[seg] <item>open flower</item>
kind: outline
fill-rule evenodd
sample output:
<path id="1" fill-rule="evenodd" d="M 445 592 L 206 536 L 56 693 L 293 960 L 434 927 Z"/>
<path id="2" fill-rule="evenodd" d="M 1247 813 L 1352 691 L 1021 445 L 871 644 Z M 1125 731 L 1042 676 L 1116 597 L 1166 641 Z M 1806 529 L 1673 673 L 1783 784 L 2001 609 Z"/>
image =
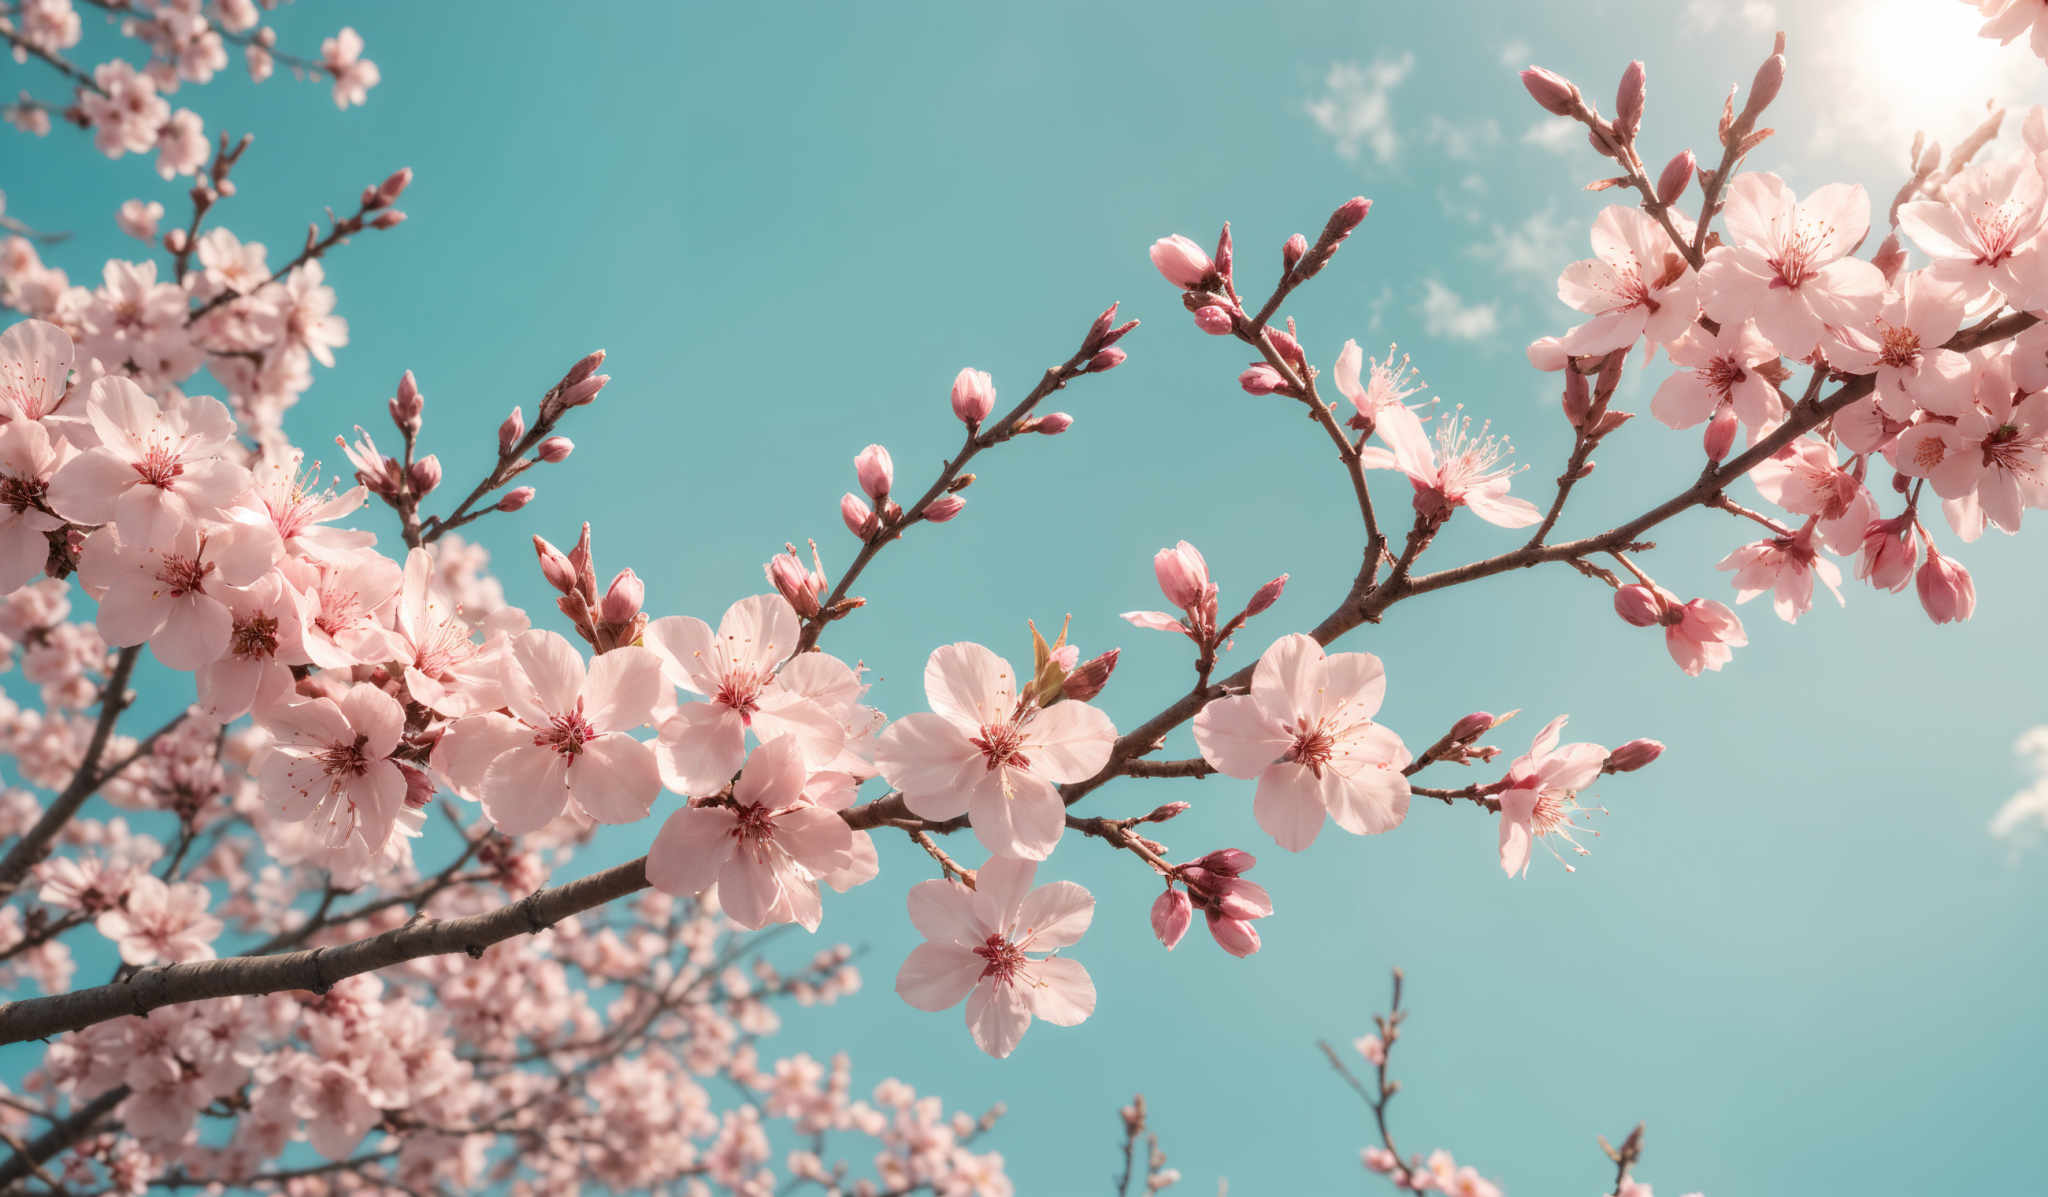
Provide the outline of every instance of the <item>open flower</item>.
<path id="1" fill-rule="evenodd" d="M 626 646 L 595 656 L 586 670 L 581 654 L 560 634 L 535 629 L 511 638 L 502 660 L 502 693 L 512 716 L 484 713 L 456 721 L 435 749 L 434 763 L 466 790 L 474 791 L 501 834 L 524 835 L 541 829 L 571 804 L 594 821 L 614 825 L 644 818 L 661 786 L 652 748 L 625 733 L 646 723 L 662 691 L 661 662 L 645 648 Z"/>
<path id="2" fill-rule="evenodd" d="M 64 525 L 64 521 L 48 511 L 46 497 L 48 483 L 70 454 L 66 441 L 51 437 L 45 425 L 36 420 L 16 419 L 0 425 L 0 593 L 11 592 L 43 573 L 50 549 L 46 534 Z"/>
<path id="3" fill-rule="evenodd" d="M 408 554 L 394 616 L 397 657 L 403 664 L 407 690 L 412 698 L 445 716 L 456 717 L 503 706 L 499 664 L 502 640 L 494 638 L 478 644 L 472 626 L 462 618 L 458 607 L 434 580 L 434 558 L 426 549 L 414 548 Z"/>
<path id="4" fill-rule="evenodd" d="M 1485 521 L 1507 529 L 1538 524 L 1542 514 L 1529 502 L 1507 495 L 1515 469 L 1505 464 L 1512 450 L 1504 437 L 1489 436 L 1486 423 L 1473 433 L 1470 417 L 1459 414 L 1439 417 L 1433 442 L 1414 413 L 1397 404 L 1381 408 L 1375 429 L 1388 448 L 1367 447 L 1360 453 L 1366 467 L 1397 469 L 1408 475 L 1414 488 L 1414 508 L 1427 518 L 1442 521 L 1457 507 L 1467 507 Z"/>
<path id="5" fill-rule="evenodd" d="M 231 622 L 226 652 L 197 672 L 198 704 L 209 718 L 225 723 L 250 711 L 253 706 L 285 698 L 294 683 L 290 666 L 309 664 L 301 632 L 304 623 L 305 599 L 274 572 L 265 574 L 249 587 L 225 589 L 220 597 L 228 609 Z"/>
<path id="6" fill-rule="evenodd" d="M 1675 370 L 1657 389 L 1651 403 L 1652 414 L 1667 426 L 1678 429 L 1692 427 L 1712 417 L 1722 404 L 1731 404 L 1738 420 L 1753 430 L 1783 418 L 1784 404 L 1775 386 L 1757 367 L 1777 361 L 1779 351 L 1760 334 L 1752 322 L 1726 325 L 1713 335 L 1696 326 L 1667 346 Z"/>
<path id="7" fill-rule="evenodd" d="M 218 520 L 251 483 L 247 471 L 223 455 L 234 440 L 234 419 L 219 401 L 201 396 L 174 398 L 160 405 L 129 379 L 112 375 L 93 382 L 85 414 L 100 443 L 67 463 L 50 482 L 48 497 L 51 508 L 73 522 L 90 525 L 113 523 L 127 540 L 143 545 L 166 542 L 178 528 L 204 520 Z"/>
<path id="8" fill-rule="evenodd" d="M 75 354 L 72 339 L 62 328 L 41 320 L 26 320 L 11 326 L 0 336 L 0 422 L 17 418 L 36 422 L 56 408 L 64 393 Z"/>
<path id="9" fill-rule="evenodd" d="M 908 1004 L 925 1011 L 942 1011 L 966 999 L 966 1019 L 975 1043 L 990 1055 L 1001 1059 L 1014 1051 L 1034 1017 L 1062 1026 L 1078 1025 L 1093 1012 L 1096 996 L 1092 980 L 1079 961 L 1041 954 L 1076 944 L 1092 920 L 1094 900 L 1085 888 L 1064 880 L 1031 889 L 1036 863 L 999 857 L 979 868 L 974 891 L 952 880 L 921 882 L 907 896 L 911 920 L 928 941 L 914 949 L 899 970 L 895 988 Z"/>
<path id="10" fill-rule="evenodd" d="M 1728 188 L 1723 221 L 1734 243 L 1713 248 L 1700 275 L 1706 313 L 1725 325 L 1753 318 L 1761 334 L 1787 355 L 1802 358 L 1816 347 L 1827 325 L 1863 325 L 1875 316 L 1886 285 L 1882 274 L 1873 264 L 1847 255 L 1863 240 L 1869 225 L 1869 197 L 1860 185 L 1831 184 L 1814 191 L 1803 203 L 1776 174 L 1753 172 L 1737 176 Z"/>
<path id="11" fill-rule="evenodd" d="M 1117 734 L 1107 715 L 1085 702 L 1064 700 L 1047 707 L 1018 701 L 1014 670 L 999 655 L 976 643 L 956 643 L 933 650 L 925 671 L 925 689 L 933 712 L 908 715 L 885 730 L 876 745 L 876 763 L 884 778 L 903 792 L 908 809 L 926 819 L 943 820 L 967 814 L 982 845 L 997 855 L 1042 861 L 1052 852 L 1064 827 L 1065 806 L 1054 784 L 1085 781 L 1108 762 Z"/>
<path id="12" fill-rule="evenodd" d="M 684 704 L 662 725 L 656 749 L 664 783 L 678 792 L 696 797 L 723 789 L 746 756 L 745 735 L 750 729 L 761 742 L 786 735 L 795 736 L 812 767 L 823 767 L 842 751 L 846 731 L 832 711 L 779 680 L 778 669 L 796 648 L 801 629 L 793 609 L 780 595 L 757 595 L 729 606 L 716 633 L 704 621 L 688 616 L 667 616 L 647 624 L 643 642 L 658 656 L 667 680 L 709 700 Z"/>
<path id="13" fill-rule="evenodd" d="M 207 913 L 209 895 L 204 885 L 188 882 L 168 884 L 145 871 L 134 876 L 120 906 L 97 915 L 95 929 L 115 943 L 125 964 L 140 966 L 161 962 L 173 963 L 215 958 L 212 941 L 222 933 L 225 924 Z"/>
<path id="14" fill-rule="evenodd" d="M 1810 524 L 1792 535 L 1754 542 L 1732 552 L 1717 565 L 1718 570 L 1733 571 L 1738 605 L 1768 591 L 1773 592 L 1775 613 L 1789 624 L 1812 607 L 1814 580 L 1817 576 L 1841 605 L 1844 601 L 1839 589 L 1840 569 L 1830 560 L 1818 554 L 1813 546 L 1814 526 Z"/>
<path id="15" fill-rule="evenodd" d="M 679 897 L 699 893 L 717 884 L 720 908 L 739 926 L 753 930 L 772 922 L 795 922 L 814 932 L 823 917 L 817 881 L 853 864 L 852 833 L 840 815 L 806 798 L 807 771 L 804 754 L 793 736 L 781 736 L 761 746 L 748 758 L 734 787 L 731 805 L 686 806 L 669 817 L 647 852 L 647 876 L 652 886 Z"/>
<path id="16" fill-rule="evenodd" d="M 80 581 L 99 598 L 96 624 L 108 643 L 122 647 L 148 642 L 157 658 L 169 668 L 191 671 L 211 663 L 227 651 L 234 620 L 224 600 L 225 588 L 248 585 L 268 571 L 280 548 L 276 540 L 259 529 L 236 525 L 207 535 L 189 524 L 152 543 L 125 542 L 113 528 L 102 529 L 89 539 L 79 564 Z"/>
<path id="17" fill-rule="evenodd" d="M 1425 388 L 1406 355 L 1395 361 L 1396 346 L 1390 345 L 1386 359 L 1371 359 L 1369 372 L 1362 351 L 1355 340 L 1346 340 L 1335 363 L 1333 376 L 1337 389 L 1356 407 L 1356 413 L 1349 421 L 1352 427 L 1365 428 L 1375 426 L 1383 410 L 1398 406 L 1406 410 L 1405 399 Z"/>
<path id="18" fill-rule="evenodd" d="M 1666 345 L 1688 330 L 1698 312 L 1698 278 L 1658 221 L 1638 209 L 1616 205 L 1604 208 L 1593 223 L 1592 244 L 1596 257 L 1571 263 L 1559 276 L 1557 291 L 1560 301 L 1593 317 L 1560 337 L 1562 348 L 1574 355 L 1603 354 L 1630 346 L 1646 335 L 1653 345 Z"/>
<path id="19" fill-rule="evenodd" d="M 1553 837 L 1564 840 L 1581 856 L 1588 852 L 1570 833 L 1585 830 L 1573 821 L 1580 808 L 1575 796 L 1598 777 L 1608 754 L 1603 747 L 1589 742 L 1558 746 L 1566 717 L 1560 716 L 1547 725 L 1533 740 L 1530 751 L 1511 765 L 1507 779 L 1510 787 L 1500 794 L 1500 863 L 1507 876 L 1525 875 L 1533 841 Z M 1548 845 L 1554 857 L 1564 864 L 1553 843 Z"/>
<path id="20" fill-rule="evenodd" d="M 1876 399 L 1885 414 L 1896 420 L 1907 420 L 1922 409 L 1949 416 L 1959 415 L 1972 405 L 1972 373 L 1970 361 L 1960 353 L 1941 347 L 1960 329 L 1966 305 L 1958 287 L 1940 282 L 1931 271 L 1903 275 L 1870 324 L 1831 330 L 1836 341 L 1828 348 L 1829 364 L 1851 373 L 1876 375 Z"/>
<path id="21" fill-rule="evenodd" d="M 1296 633 L 1277 640 L 1256 664 L 1250 694 L 1213 701 L 1195 717 L 1194 735 L 1205 760 L 1230 776 L 1259 781 L 1254 800 L 1254 817 L 1282 848 L 1300 852 L 1315 840 L 1327 816 L 1354 835 L 1387 832 L 1404 820 L 1412 794 L 1403 769 L 1412 759 L 1397 734 L 1372 720 L 1385 696 L 1385 676 L 1379 657 L 1364 653 L 1327 654 L 1311 636 Z"/>
<path id="22" fill-rule="evenodd" d="M 278 820 L 309 823 L 325 847 L 338 850 L 358 837 L 372 855 L 383 850 L 405 801 L 407 782 L 397 763 L 390 759 L 404 729 L 404 712 L 396 700 L 375 686 L 354 683 L 332 698 L 319 698 L 272 708 L 259 715 L 259 722 L 275 739 L 254 763 L 262 793 Z"/>
<path id="23" fill-rule="evenodd" d="M 2016 306 L 2032 306 L 2038 296 L 2040 254 L 2033 253 L 2048 210 L 2044 205 L 2044 182 L 2037 163 L 2030 157 L 2001 162 L 1977 162 L 1948 181 L 1941 189 L 1942 199 L 1907 202 L 1897 210 L 1898 227 L 1934 261 L 1927 272 L 1935 279 L 1960 289 L 1962 299 L 1974 304 L 1997 291 Z"/>

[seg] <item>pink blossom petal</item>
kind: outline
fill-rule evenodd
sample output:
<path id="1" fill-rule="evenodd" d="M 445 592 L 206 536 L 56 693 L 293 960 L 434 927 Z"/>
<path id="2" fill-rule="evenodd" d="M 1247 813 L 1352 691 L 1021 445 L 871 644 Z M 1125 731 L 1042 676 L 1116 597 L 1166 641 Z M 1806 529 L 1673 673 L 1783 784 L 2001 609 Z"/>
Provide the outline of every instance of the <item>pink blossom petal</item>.
<path id="1" fill-rule="evenodd" d="M 686 807 L 670 814 L 648 850 L 646 869 L 650 885 L 674 896 L 688 896 L 703 892 L 716 882 L 720 870 L 733 854 L 736 841 L 734 815 L 727 809 Z"/>
<path id="2" fill-rule="evenodd" d="M 1007 721 L 1016 704 L 1016 683 L 1013 671 L 1001 657 L 979 644 L 964 642 L 939 647 L 929 657 L 924 678 L 928 701 L 933 711 L 966 732 Z"/>
<path id="3" fill-rule="evenodd" d="M 985 966 L 985 961 L 966 948 L 950 944 L 932 942 L 914 948 L 899 969 L 895 985 L 896 991 L 905 1002 L 917 1009 L 934 1012 L 950 1009 L 969 994 Z"/>
<path id="4" fill-rule="evenodd" d="M 591 739 L 566 768 L 565 781 L 570 794 L 591 819 L 604 824 L 623 824 L 645 819 L 660 789 L 660 777 L 653 750 L 647 745 L 618 732 Z"/>
<path id="5" fill-rule="evenodd" d="M 1259 825 L 1283 848 L 1290 851 L 1303 851 L 1314 841 L 1326 818 L 1326 811 L 1318 790 L 1318 781 L 1309 769 L 1295 762 L 1283 761 L 1271 765 L 1260 775 L 1254 799 L 1254 816 Z"/>
<path id="6" fill-rule="evenodd" d="M 1025 896 L 1016 915 L 1018 941 L 1033 951 L 1048 951 L 1070 946 L 1078 941 L 1090 925 L 1096 902 L 1087 889 L 1073 882 L 1059 881 L 1036 888 Z"/>
<path id="7" fill-rule="evenodd" d="M 992 1057 L 1005 1058 L 1013 1052 L 1030 1026 L 1033 1006 L 1029 996 L 1016 984 L 985 981 L 974 987 L 968 995 L 965 1008 L 966 1019 L 976 1045 Z"/>
<path id="8" fill-rule="evenodd" d="M 1079 961 L 1064 957 L 1053 957 L 1033 962 L 1024 971 L 1032 982 L 1031 995 L 1033 1012 L 1038 1018 L 1057 1026 L 1074 1026 L 1084 1021 L 1094 1012 L 1097 992 L 1086 969 Z"/>
<path id="9" fill-rule="evenodd" d="M 480 787 L 481 804 L 500 832 L 509 836 L 525 835 L 541 829 L 563 812 L 568 796 L 565 758 L 558 752 L 531 744 L 513 749 L 498 758 L 486 772 Z"/>
<path id="10" fill-rule="evenodd" d="M 1026 727 L 1027 750 L 1033 772 L 1055 783 L 1079 782 L 1094 776 L 1108 763 L 1117 733 L 1107 714 L 1088 703 L 1067 700 L 1040 710 Z"/>

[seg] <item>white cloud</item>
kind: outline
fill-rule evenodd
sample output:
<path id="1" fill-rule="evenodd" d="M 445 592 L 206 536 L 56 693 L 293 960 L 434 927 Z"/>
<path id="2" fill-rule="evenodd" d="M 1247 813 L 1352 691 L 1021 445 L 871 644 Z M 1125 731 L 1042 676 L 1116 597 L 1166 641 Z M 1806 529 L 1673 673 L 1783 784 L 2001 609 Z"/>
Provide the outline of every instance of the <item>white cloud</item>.
<path id="1" fill-rule="evenodd" d="M 1704 32 L 1719 28 L 1725 21 L 1732 26 L 1758 33 L 1772 31 L 1777 27 L 1778 15 L 1775 5 L 1768 0 L 1744 0 L 1732 5 L 1726 0 L 1688 0 L 1684 16 L 1684 25 L 1690 30 Z"/>
<path id="2" fill-rule="evenodd" d="M 1550 282 L 1564 266 L 1582 254 L 1574 252 L 1573 238 L 1582 234 L 1579 226 L 1568 221 L 1551 207 L 1531 213 L 1514 227 L 1492 226 L 1487 240 L 1468 248 L 1469 255 L 1492 263 L 1503 272 L 1545 283 Z"/>
<path id="3" fill-rule="evenodd" d="M 1459 160 L 1474 160 L 1501 141 L 1501 131 L 1497 122 L 1490 119 L 1461 124 L 1433 114 L 1430 118 L 1424 137 L 1428 142 L 1441 148 L 1448 157 Z"/>
<path id="4" fill-rule="evenodd" d="M 1511 40 L 1502 47 L 1499 56 L 1500 65 L 1517 69 L 1528 66 L 1531 50 L 1528 44 L 1520 40 Z"/>
<path id="5" fill-rule="evenodd" d="M 1390 102 L 1392 91 L 1409 75 L 1415 63 L 1412 53 L 1404 52 L 1396 59 L 1379 58 L 1365 68 L 1354 62 L 1340 62 L 1331 67 L 1324 79 L 1324 94 L 1307 102 L 1306 114 L 1333 139 L 1338 155 L 1353 160 L 1365 149 L 1382 163 L 1392 162 L 1401 142 L 1393 123 Z"/>
<path id="6" fill-rule="evenodd" d="M 1498 312 L 1494 304 L 1467 305 L 1460 296 L 1434 278 L 1424 280 L 1424 290 L 1421 308 L 1425 330 L 1432 335 L 1458 340 L 1481 340 L 1494 334 L 1499 328 Z"/>
<path id="7" fill-rule="evenodd" d="M 1532 145 L 1554 153 L 1568 153 L 1575 149 L 1581 139 L 1577 136 L 1582 126 L 1573 118 L 1560 116 L 1537 121 L 1524 132 L 1520 140 L 1523 144 Z"/>
<path id="8" fill-rule="evenodd" d="M 2048 827 L 2048 724 L 2024 731 L 2014 745 L 2015 754 L 2025 759 L 2036 777 L 2029 786 L 2003 803 L 1990 821 L 1989 828 L 1994 837 L 2014 841 L 2016 847 L 2039 837 Z"/>

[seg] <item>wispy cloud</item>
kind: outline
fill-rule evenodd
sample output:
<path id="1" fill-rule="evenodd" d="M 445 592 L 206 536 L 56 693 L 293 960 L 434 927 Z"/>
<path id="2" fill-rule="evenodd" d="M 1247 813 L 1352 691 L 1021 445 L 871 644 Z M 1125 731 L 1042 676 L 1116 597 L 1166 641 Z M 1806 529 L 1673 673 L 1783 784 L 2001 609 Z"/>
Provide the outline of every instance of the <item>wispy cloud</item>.
<path id="1" fill-rule="evenodd" d="M 1492 304 L 1468 304 L 1455 292 L 1434 278 L 1424 280 L 1421 310 L 1425 329 L 1429 334 L 1456 340 L 1476 341 L 1489 337 L 1499 329 L 1499 319 L 1496 306 Z"/>
<path id="2" fill-rule="evenodd" d="M 1766 32 L 1776 28 L 1778 17 L 1776 6 L 1768 0 L 1746 0 L 1733 4 L 1725 0 L 1688 0 L 1684 15 L 1684 24 L 1687 29 L 1700 32 L 1711 31 L 1726 24 L 1753 32 Z"/>
<path id="3" fill-rule="evenodd" d="M 1491 263 L 1504 273 L 1547 284 L 1575 257 L 1572 241 L 1580 227 L 1567 220 L 1554 209 L 1548 207 L 1530 214 L 1513 226 L 1493 225 L 1486 240 L 1469 247 L 1467 254 Z"/>
<path id="4" fill-rule="evenodd" d="M 1530 46 L 1526 42 L 1516 39 L 1504 44 L 1498 57 L 1501 65 L 1518 69 L 1529 65 Z"/>
<path id="5" fill-rule="evenodd" d="M 1363 68 L 1355 62 L 1334 63 L 1324 78 L 1324 93 L 1307 102 L 1306 113 L 1332 139 L 1339 156 L 1352 160 L 1369 151 L 1380 163 L 1393 162 L 1401 142 L 1392 117 L 1391 94 L 1413 70 L 1414 55 L 1405 51 L 1397 58 L 1379 58 Z"/>
<path id="6" fill-rule="evenodd" d="M 1535 122 L 1523 134 L 1520 139 L 1523 144 L 1532 145 L 1554 153 L 1569 153 L 1582 141 L 1578 134 L 1581 127 L 1577 121 L 1569 117 L 1554 117 Z"/>
<path id="7" fill-rule="evenodd" d="M 1434 114 L 1430 117 L 1425 133 L 1425 141 L 1441 149 L 1448 158 L 1464 161 L 1474 160 L 1499 143 L 1502 136 L 1498 123 L 1490 119 L 1459 123 Z"/>
<path id="8" fill-rule="evenodd" d="M 2033 727 L 2022 733 L 2014 745 L 2015 754 L 2025 760 L 2035 776 L 2032 783 L 2003 803 L 1990 821 L 1989 829 L 1995 837 L 2013 842 L 2016 847 L 2039 838 L 2048 828 L 2048 725 Z"/>

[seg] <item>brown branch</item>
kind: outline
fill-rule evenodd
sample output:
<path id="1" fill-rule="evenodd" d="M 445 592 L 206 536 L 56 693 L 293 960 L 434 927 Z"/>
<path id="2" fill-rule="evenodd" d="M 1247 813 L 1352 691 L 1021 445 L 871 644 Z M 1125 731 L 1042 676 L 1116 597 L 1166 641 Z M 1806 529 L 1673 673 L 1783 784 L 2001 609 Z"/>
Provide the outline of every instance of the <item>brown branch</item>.
<path id="1" fill-rule="evenodd" d="M 130 700 L 126 687 L 141 651 L 140 645 L 121 649 L 101 692 L 99 716 L 71 782 L 60 792 L 34 826 L 0 860 L 0 903 L 12 895 L 33 865 L 42 858 L 51 843 L 89 797 L 111 774 L 99 774 L 98 764 L 120 716 Z"/>
<path id="2" fill-rule="evenodd" d="M 0 1166 L 0 1186 L 10 1185 L 21 1180 L 90 1132 L 101 1120 L 130 1095 L 129 1087 L 122 1085 L 101 1094 L 26 1144 L 26 1151 L 18 1151 Z"/>

